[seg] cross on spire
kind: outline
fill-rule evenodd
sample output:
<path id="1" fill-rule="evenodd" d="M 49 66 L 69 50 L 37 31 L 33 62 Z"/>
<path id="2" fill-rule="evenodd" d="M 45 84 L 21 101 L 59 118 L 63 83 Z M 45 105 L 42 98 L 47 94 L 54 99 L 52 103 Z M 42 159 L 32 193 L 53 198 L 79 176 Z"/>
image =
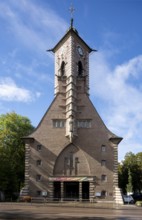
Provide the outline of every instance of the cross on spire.
<path id="1" fill-rule="evenodd" d="M 73 26 L 73 14 L 75 10 L 75 9 L 71 3 L 71 5 L 69 9 L 71 17 L 71 29 Z"/>
<path id="2" fill-rule="evenodd" d="M 72 18 L 73 18 L 73 14 L 75 10 L 75 9 L 71 3 L 71 5 L 69 9 L 71 17 Z"/>

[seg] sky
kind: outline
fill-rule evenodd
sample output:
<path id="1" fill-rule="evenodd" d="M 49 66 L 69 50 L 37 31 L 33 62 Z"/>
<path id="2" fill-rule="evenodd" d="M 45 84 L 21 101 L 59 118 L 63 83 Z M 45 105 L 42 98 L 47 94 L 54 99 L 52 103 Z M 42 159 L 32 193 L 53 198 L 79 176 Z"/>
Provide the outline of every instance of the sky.
<path id="1" fill-rule="evenodd" d="M 54 98 L 54 55 L 46 51 L 54 47 L 65 34 L 70 25 L 70 14 L 69 9 L 72 3 L 75 9 L 73 16 L 74 18 L 74 27 L 78 30 L 79 34 L 90 47 L 99 51 L 90 55 L 90 98 L 106 126 L 114 133 L 118 136 L 123 137 L 123 141 L 119 144 L 118 151 L 118 155 L 119 161 L 123 160 L 127 152 L 132 152 L 135 154 L 142 151 L 142 45 L 141 41 L 142 37 L 142 0 L 43 0 L 7 0 L 5 1 L 0 1 L 0 114 L 5 114 L 13 111 L 20 115 L 28 117 L 31 121 L 32 125 L 37 126 Z"/>

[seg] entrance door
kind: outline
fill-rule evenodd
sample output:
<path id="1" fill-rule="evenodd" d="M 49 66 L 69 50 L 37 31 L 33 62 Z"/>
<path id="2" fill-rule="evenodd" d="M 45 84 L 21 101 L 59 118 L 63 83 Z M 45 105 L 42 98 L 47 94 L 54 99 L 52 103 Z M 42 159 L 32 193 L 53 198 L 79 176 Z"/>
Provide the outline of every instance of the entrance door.
<path id="1" fill-rule="evenodd" d="M 61 199 L 61 182 L 55 182 L 53 183 L 54 191 L 54 200 L 58 201 L 59 200 Z"/>
<path id="2" fill-rule="evenodd" d="M 82 200 L 89 200 L 89 182 L 82 182 Z"/>
<path id="3" fill-rule="evenodd" d="M 77 199 L 78 201 L 79 197 L 79 182 L 64 182 L 64 200 L 67 200 L 65 201 L 69 200 L 73 200 Z"/>

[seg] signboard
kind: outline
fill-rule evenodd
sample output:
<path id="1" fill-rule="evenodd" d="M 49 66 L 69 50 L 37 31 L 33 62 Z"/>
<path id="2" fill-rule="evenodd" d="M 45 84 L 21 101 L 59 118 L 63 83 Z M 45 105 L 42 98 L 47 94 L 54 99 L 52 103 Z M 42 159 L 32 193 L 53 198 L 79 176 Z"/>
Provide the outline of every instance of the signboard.
<path id="1" fill-rule="evenodd" d="M 96 197 L 100 197 L 101 196 L 101 192 L 96 192 L 95 195 Z"/>
<path id="2" fill-rule="evenodd" d="M 47 191 L 42 191 L 42 196 L 45 197 L 47 196 Z"/>
<path id="3" fill-rule="evenodd" d="M 93 177 L 49 177 L 48 180 L 51 181 L 62 181 L 60 182 L 64 181 L 62 182 L 67 181 L 77 181 L 81 182 L 84 181 L 93 181 Z"/>

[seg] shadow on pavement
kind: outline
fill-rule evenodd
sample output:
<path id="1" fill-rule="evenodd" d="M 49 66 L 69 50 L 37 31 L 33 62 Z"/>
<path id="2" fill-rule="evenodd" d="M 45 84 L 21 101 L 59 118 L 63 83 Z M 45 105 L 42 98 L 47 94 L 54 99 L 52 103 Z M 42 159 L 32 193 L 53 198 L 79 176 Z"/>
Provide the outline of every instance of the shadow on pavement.
<path id="1" fill-rule="evenodd" d="M 10 213 L 2 212 L 4 213 L 0 213 L 0 220 L 10 220 L 8 219 L 15 220 L 132 220 L 132 218 L 126 217 L 113 217 L 109 218 L 99 217 L 77 217 L 79 216 L 75 217 L 73 216 L 71 217 L 60 217 L 50 214 L 51 215 L 47 217 L 43 216 L 45 217 L 39 217 L 39 215 L 38 214 L 24 213 L 14 214 L 16 213 Z"/>

